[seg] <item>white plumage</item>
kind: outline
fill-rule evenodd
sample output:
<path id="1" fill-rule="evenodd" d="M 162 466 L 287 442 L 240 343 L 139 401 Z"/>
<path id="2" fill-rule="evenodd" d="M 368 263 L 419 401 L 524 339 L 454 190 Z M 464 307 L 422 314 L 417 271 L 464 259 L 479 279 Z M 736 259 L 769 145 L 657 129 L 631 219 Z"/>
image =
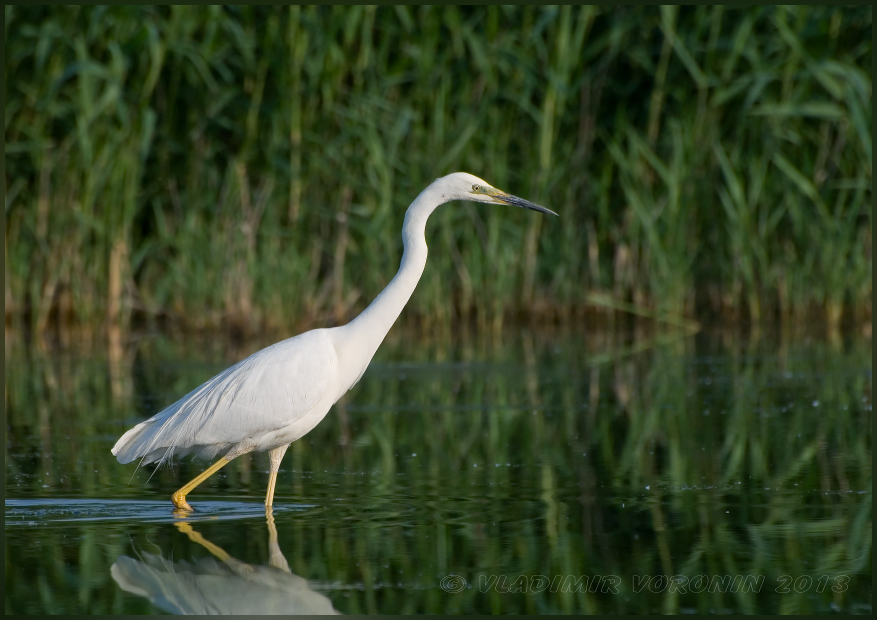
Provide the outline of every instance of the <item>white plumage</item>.
<path id="1" fill-rule="evenodd" d="M 399 271 L 380 295 L 355 319 L 345 326 L 310 331 L 257 352 L 211 379 L 159 413 L 125 433 L 111 450 L 121 463 L 165 461 L 173 456 L 191 453 L 207 458 L 222 454 L 221 460 L 174 494 L 173 501 L 177 508 L 191 510 L 184 496 L 232 458 L 252 451 L 270 451 L 271 472 L 265 506 L 271 506 L 277 471 L 286 448 L 317 425 L 337 400 L 359 380 L 379 346 L 413 292 L 422 274 L 427 258 L 425 227 L 428 217 L 439 205 L 456 199 L 516 206 L 556 215 L 552 211 L 494 188 L 482 180 L 467 173 L 455 173 L 434 181 L 415 199 L 406 212 L 402 233 L 404 250 Z"/>
<path id="2" fill-rule="evenodd" d="M 343 393 L 337 375 L 338 360 L 327 329 L 312 331 L 277 343 L 253 354 L 209 380 L 151 418 L 137 425 L 122 436 L 112 450 L 120 463 L 127 463 L 140 458 L 147 464 L 194 452 L 198 457 L 209 458 L 230 452 L 266 451 L 291 443 L 311 430 L 325 415 L 331 406 Z"/>

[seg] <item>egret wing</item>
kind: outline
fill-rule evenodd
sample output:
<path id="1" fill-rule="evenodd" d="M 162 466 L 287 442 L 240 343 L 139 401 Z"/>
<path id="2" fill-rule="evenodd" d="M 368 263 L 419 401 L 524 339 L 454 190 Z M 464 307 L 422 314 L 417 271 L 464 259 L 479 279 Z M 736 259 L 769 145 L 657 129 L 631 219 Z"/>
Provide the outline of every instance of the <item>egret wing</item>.
<path id="1" fill-rule="evenodd" d="M 273 345 L 257 352 L 209 380 L 176 402 L 126 433 L 113 448 L 113 454 L 123 463 L 142 457 L 147 462 L 168 458 L 174 453 L 183 454 L 194 450 L 206 458 L 245 442 L 257 443 L 260 437 L 296 423 L 313 410 L 333 389 L 337 373 L 337 356 L 329 338 L 319 329 Z"/>

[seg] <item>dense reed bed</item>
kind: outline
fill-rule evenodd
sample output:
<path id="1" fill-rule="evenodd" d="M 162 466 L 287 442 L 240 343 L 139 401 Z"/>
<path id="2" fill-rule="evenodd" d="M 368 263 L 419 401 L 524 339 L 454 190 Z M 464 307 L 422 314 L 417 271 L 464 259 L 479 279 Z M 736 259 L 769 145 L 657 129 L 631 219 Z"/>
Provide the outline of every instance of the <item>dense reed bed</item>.
<path id="1" fill-rule="evenodd" d="M 715 314 L 761 322 L 819 316 L 835 331 L 844 316 L 863 326 L 870 322 L 872 285 L 871 7 L 252 7 L 68 7 L 6 6 L 6 323 L 39 335 L 52 326 L 129 326 L 132 320 L 168 319 L 191 328 L 292 329 L 343 320 L 363 308 L 394 274 L 402 251 L 399 231 L 406 206 L 432 178 L 462 169 L 560 212 L 559 222 L 521 212 L 465 204 L 438 210 L 428 230 L 431 260 L 406 316 L 446 325 L 463 318 L 498 329 L 510 315 L 573 321 L 589 307 L 634 308 L 641 314 L 694 318 Z"/>

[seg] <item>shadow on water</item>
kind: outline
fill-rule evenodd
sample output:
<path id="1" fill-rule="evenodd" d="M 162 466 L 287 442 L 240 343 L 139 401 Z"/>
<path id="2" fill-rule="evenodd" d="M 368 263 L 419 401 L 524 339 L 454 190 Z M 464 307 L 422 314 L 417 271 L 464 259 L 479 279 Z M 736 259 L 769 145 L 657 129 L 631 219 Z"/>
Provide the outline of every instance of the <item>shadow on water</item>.
<path id="1" fill-rule="evenodd" d="M 279 474 L 274 516 L 290 572 L 303 577 L 342 613 L 869 613 L 871 609 L 871 448 L 872 380 L 870 339 L 827 340 L 807 334 L 741 338 L 736 332 L 706 331 L 695 336 L 523 331 L 492 340 L 419 340 L 393 332 L 356 388 L 337 404 L 322 423 L 288 451 Z M 127 344 L 122 356 L 88 351 L 52 353 L 7 344 L 6 613 L 145 613 L 206 608 L 187 602 L 166 580 L 183 574 L 193 588 L 203 574 L 234 581 L 256 566 L 278 576 L 276 538 L 262 519 L 268 464 L 264 454 L 237 459 L 188 497 L 198 512 L 183 523 L 171 515 L 170 494 L 204 467 L 185 459 L 159 470 L 118 465 L 109 450 L 122 432 L 264 343 L 226 350 L 219 339 L 202 342 L 150 336 Z M 287 573 L 278 583 L 299 583 Z"/>
<path id="2" fill-rule="evenodd" d="M 251 615 L 255 614 L 314 615 L 338 614 L 330 600 L 312 589 L 306 580 L 292 573 L 278 543 L 278 536 L 270 507 L 265 514 L 269 532 L 269 565 L 254 565 L 239 561 L 196 531 L 189 520 L 177 523 L 176 528 L 191 540 L 208 550 L 214 557 L 202 558 L 194 562 L 181 561 L 173 562 L 159 555 L 141 552 L 138 559 L 121 555 L 111 567 L 112 578 L 122 590 L 147 599 L 160 609 L 171 613 L 208 615 L 227 614 Z"/>

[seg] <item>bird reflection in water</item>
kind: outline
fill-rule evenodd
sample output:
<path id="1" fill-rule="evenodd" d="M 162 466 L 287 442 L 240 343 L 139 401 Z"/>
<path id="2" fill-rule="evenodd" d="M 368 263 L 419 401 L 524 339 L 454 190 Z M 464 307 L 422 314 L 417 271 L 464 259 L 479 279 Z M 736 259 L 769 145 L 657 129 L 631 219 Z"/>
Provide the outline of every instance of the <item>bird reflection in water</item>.
<path id="1" fill-rule="evenodd" d="M 328 598 L 312 590 L 306 580 L 290 572 L 288 564 L 280 549 L 272 512 L 269 507 L 266 512 L 269 535 L 269 566 L 256 566 L 242 562 L 232 557 L 221 548 L 206 539 L 187 522 L 176 523 L 177 528 L 195 542 L 206 548 L 216 559 L 208 557 L 190 563 L 185 561 L 171 562 L 158 555 L 143 553 L 140 560 L 121 555 L 111 568 L 111 576 L 123 590 L 147 598 L 159 608 L 170 613 L 211 615 L 216 614 L 338 614 Z"/>

